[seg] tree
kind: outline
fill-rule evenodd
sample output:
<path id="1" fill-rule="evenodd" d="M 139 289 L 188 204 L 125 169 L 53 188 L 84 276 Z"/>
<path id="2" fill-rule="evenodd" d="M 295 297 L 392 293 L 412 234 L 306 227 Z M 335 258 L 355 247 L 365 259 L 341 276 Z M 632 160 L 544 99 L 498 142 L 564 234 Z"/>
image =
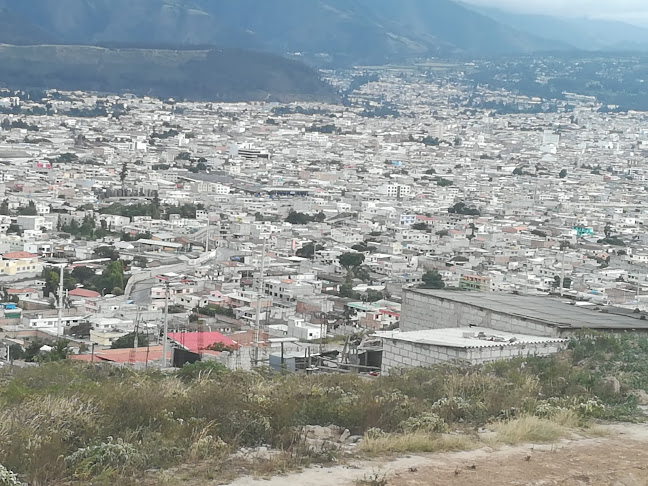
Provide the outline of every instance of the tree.
<path id="1" fill-rule="evenodd" d="M 140 268 L 147 268 L 148 262 L 148 260 L 144 257 L 140 256 L 136 256 L 133 260 L 133 264 L 136 266 Z"/>
<path id="2" fill-rule="evenodd" d="M 121 261 L 117 260 L 118 261 L 111 261 L 105 268 L 101 276 L 98 280 L 99 284 L 97 288 L 102 287 L 100 288 L 110 289 L 111 293 L 115 294 L 115 289 L 117 292 L 124 290 L 124 280 L 123 265 Z"/>
<path id="3" fill-rule="evenodd" d="M 36 216 L 38 214 L 34 201 L 29 201 L 28 206 L 20 209 L 19 212 L 20 215 L 32 216 Z"/>
<path id="4" fill-rule="evenodd" d="M 313 259 L 316 252 L 324 249 L 324 246 L 310 242 L 301 248 L 296 251 L 296 256 L 304 258 Z"/>
<path id="5" fill-rule="evenodd" d="M 607 222 L 604 228 L 604 234 L 606 239 L 609 238 L 611 238 L 612 234 L 612 228 L 610 223 L 608 222 Z"/>
<path id="6" fill-rule="evenodd" d="M 420 222 L 418 223 L 413 224 L 411 228 L 415 230 L 425 231 L 429 230 L 429 225 L 423 222 Z"/>
<path id="7" fill-rule="evenodd" d="M 513 171 L 513 175 L 524 175 L 524 172 L 522 168 L 520 167 L 516 167 Z"/>
<path id="8" fill-rule="evenodd" d="M 361 265 L 354 270 L 354 276 L 364 282 L 369 282 L 372 280 L 370 271 L 371 272 L 369 267 L 365 265 Z"/>
<path id="9" fill-rule="evenodd" d="M 338 255 L 338 260 L 343 267 L 348 271 L 360 266 L 365 261 L 365 256 L 361 253 L 345 253 L 339 256 Z"/>
<path id="10" fill-rule="evenodd" d="M 562 169 L 559 174 L 559 178 L 565 178 L 567 175 L 567 169 Z"/>
<path id="11" fill-rule="evenodd" d="M 471 215 L 478 216 L 480 215 L 480 211 L 478 209 L 469 207 L 463 202 L 458 202 L 448 209 L 448 213 L 453 214 Z"/>
<path id="12" fill-rule="evenodd" d="M 384 297 L 382 292 L 377 290 L 369 289 L 366 294 L 366 298 L 367 302 L 376 302 L 382 300 Z"/>
<path id="13" fill-rule="evenodd" d="M 89 322 L 83 322 L 79 324 L 70 328 L 69 332 L 70 336 L 74 337 L 78 339 L 86 339 L 90 337 L 90 332 L 93 328 Z"/>
<path id="14" fill-rule="evenodd" d="M 71 275 L 77 282 L 83 284 L 89 284 L 96 275 L 95 270 L 89 267 L 85 266 L 77 266 L 72 270 Z"/>
<path id="15" fill-rule="evenodd" d="M 0 205 L 0 215 L 10 215 L 9 204 L 9 203 L 8 199 L 4 199 Z"/>
<path id="16" fill-rule="evenodd" d="M 111 345 L 111 349 L 123 349 L 134 348 L 135 332 L 131 332 L 115 340 Z M 142 332 L 137 334 L 138 343 L 138 347 L 146 347 L 148 344 L 148 336 Z"/>
<path id="17" fill-rule="evenodd" d="M 114 261 L 119 260 L 119 252 L 115 248 L 108 246 L 103 246 L 95 249 L 93 253 L 94 257 L 99 259 L 104 258 L 108 258 Z"/>
<path id="18" fill-rule="evenodd" d="M 127 177 L 129 172 L 127 162 L 124 162 L 121 169 L 120 174 L 120 180 L 122 184 L 123 185 Z"/>
<path id="19" fill-rule="evenodd" d="M 427 289 L 442 289 L 445 287 L 445 283 L 443 281 L 442 276 L 435 270 L 431 270 L 433 271 L 428 271 L 422 276 L 423 284 L 420 285 L 420 288 Z"/>
<path id="20" fill-rule="evenodd" d="M 19 235 L 17 236 L 22 236 L 23 232 L 19 225 L 15 223 L 11 223 L 8 228 L 6 232 L 7 234 L 11 234 L 13 233 Z"/>
<path id="21" fill-rule="evenodd" d="M 25 355 L 25 352 L 21 346 L 17 344 L 11 344 L 9 347 L 9 357 L 11 361 L 16 360 L 20 360 L 24 359 Z"/>

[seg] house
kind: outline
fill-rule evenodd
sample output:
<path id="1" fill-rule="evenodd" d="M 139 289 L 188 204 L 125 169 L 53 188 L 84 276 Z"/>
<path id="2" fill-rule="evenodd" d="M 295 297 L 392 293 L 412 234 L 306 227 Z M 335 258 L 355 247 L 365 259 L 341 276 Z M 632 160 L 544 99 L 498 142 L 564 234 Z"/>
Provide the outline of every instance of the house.
<path id="1" fill-rule="evenodd" d="M 42 265 L 39 260 L 38 256 L 28 252 L 23 251 L 7 252 L 0 258 L 0 275 L 9 275 L 11 276 L 22 273 L 40 273 L 42 270 Z"/>

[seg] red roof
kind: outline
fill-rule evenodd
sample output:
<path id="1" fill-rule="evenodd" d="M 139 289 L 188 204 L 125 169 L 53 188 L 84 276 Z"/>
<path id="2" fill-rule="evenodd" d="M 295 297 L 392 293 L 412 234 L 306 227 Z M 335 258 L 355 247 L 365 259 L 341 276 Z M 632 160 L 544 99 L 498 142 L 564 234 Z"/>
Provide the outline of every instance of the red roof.
<path id="1" fill-rule="evenodd" d="M 226 346 L 236 348 L 238 347 L 237 343 L 231 339 L 218 332 L 195 332 L 181 333 L 177 332 L 175 333 L 169 333 L 168 337 L 192 352 L 197 353 L 201 350 L 211 347 L 214 343 L 221 343 Z"/>
<path id="2" fill-rule="evenodd" d="M 101 294 L 98 292 L 86 289 L 80 288 L 76 288 L 76 289 L 69 291 L 68 294 L 70 296 L 80 297 L 91 298 L 95 298 L 100 296 Z"/>
<path id="3" fill-rule="evenodd" d="M 5 259 L 20 259 L 35 258 L 38 256 L 31 253 L 23 251 L 17 251 L 13 252 L 9 252 L 4 254 L 3 257 Z"/>
<path id="4" fill-rule="evenodd" d="M 36 292 L 36 290 L 31 288 L 26 288 L 24 289 L 9 289 L 6 291 L 10 294 L 19 294 L 32 293 Z"/>
<path id="5" fill-rule="evenodd" d="M 97 362 L 106 361 L 118 363 L 126 363 L 130 362 L 131 354 L 132 349 L 108 349 L 100 351 L 96 351 L 93 359 Z M 147 351 L 147 347 L 139 347 L 134 353 L 133 362 L 142 362 L 160 360 L 162 357 L 163 346 L 150 346 Z M 83 361 L 92 361 L 92 354 L 85 354 L 83 355 L 69 355 L 68 359 Z M 167 351 L 167 358 L 171 358 L 171 351 Z"/>

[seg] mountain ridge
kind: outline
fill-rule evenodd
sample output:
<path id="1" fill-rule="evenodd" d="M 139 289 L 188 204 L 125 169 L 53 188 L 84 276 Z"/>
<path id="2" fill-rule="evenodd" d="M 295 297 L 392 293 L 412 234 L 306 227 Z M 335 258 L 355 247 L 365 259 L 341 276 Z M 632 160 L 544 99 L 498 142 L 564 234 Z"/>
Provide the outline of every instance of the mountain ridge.
<path id="1" fill-rule="evenodd" d="M 196 44 L 264 50 L 284 55 L 299 52 L 310 60 L 335 63 L 375 63 L 438 55 L 492 55 L 525 53 L 567 48 L 561 44 L 532 36 L 511 28 L 451 0 L 367 0 L 275 0 L 271 2 L 259 0 L 108 0 L 23 0 L 19 2 L 0 0 L 0 7 L 28 20 L 61 42 L 80 44 L 115 42 L 175 43 L 179 45 Z"/>

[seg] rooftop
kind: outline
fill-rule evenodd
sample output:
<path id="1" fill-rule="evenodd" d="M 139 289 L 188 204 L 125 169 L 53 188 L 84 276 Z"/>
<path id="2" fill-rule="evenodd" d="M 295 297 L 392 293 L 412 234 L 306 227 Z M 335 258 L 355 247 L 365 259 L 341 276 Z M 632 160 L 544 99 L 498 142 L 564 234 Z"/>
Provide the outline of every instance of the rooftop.
<path id="1" fill-rule="evenodd" d="M 527 344 L 538 344 L 561 343 L 568 341 L 564 339 L 510 333 L 479 327 L 463 327 L 459 328 L 450 328 L 404 332 L 392 331 L 376 332 L 375 336 L 382 338 L 415 343 L 466 349 L 473 348 L 485 348 Z"/>
<path id="2" fill-rule="evenodd" d="M 648 329 L 648 320 L 642 320 L 633 317 L 600 312 L 593 309 L 599 307 L 571 305 L 571 301 L 558 298 L 537 296 L 529 296 L 489 292 L 466 292 L 435 290 L 413 289 L 404 293 L 416 293 L 465 304 L 492 311 L 508 314 L 541 322 L 547 325 L 565 329 L 576 328 L 630 330 L 635 329 Z"/>

